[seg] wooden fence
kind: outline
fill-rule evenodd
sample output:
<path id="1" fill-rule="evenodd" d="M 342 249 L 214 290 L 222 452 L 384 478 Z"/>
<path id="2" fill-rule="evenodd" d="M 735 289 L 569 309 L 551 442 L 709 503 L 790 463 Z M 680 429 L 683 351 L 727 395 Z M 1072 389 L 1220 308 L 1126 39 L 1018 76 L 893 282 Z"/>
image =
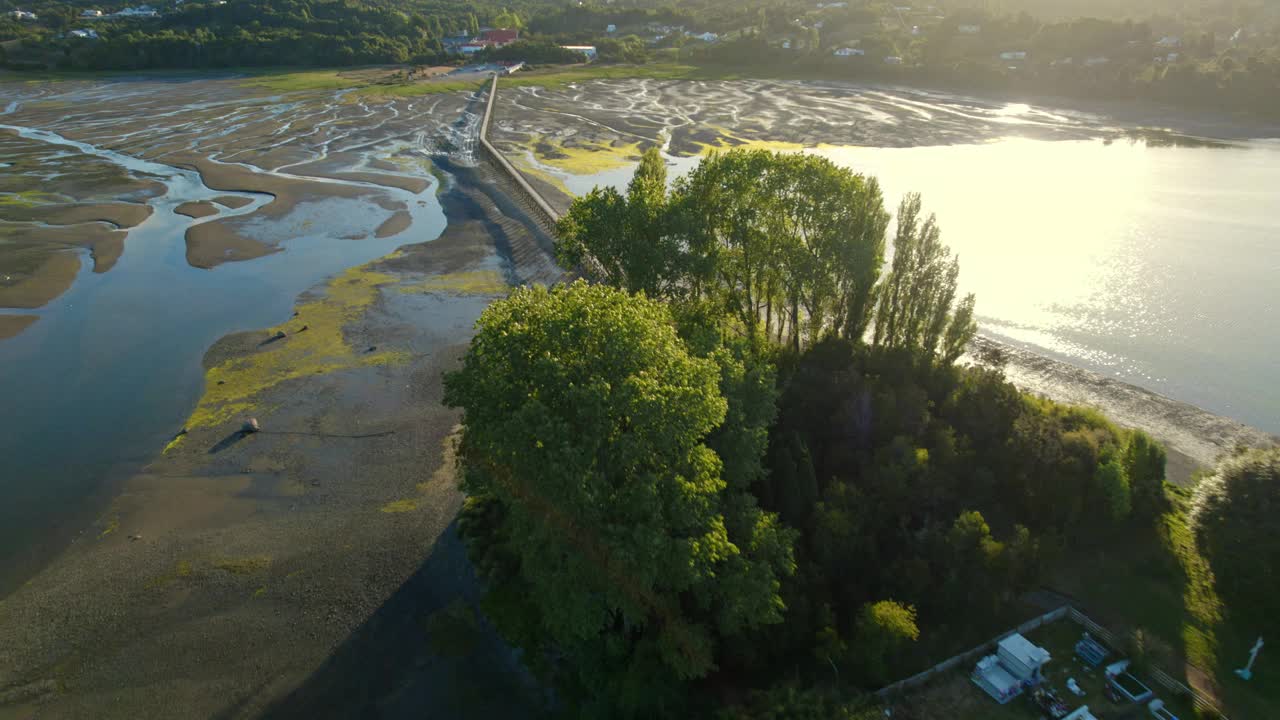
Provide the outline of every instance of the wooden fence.
<path id="1" fill-rule="evenodd" d="M 992 653 L 1000 641 L 1014 633 L 1024 634 L 1065 617 L 1078 624 L 1099 640 L 1114 649 L 1121 649 L 1121 643 L 1115 635 L 1073 607 L 1065 605 L 1020 625 L 1016 628 L 976 647 L 952 657 L 920 673 L 887 686 L 878 691 L 876 695 L 883 700 L 927 682 L 933 678 Z M 1215 713 L 1223 720 L 1229 720 L 1213 702 L 1158 668 L 1152 668 L 1144 673 L 1165 690 L 1176 695 L 1188 697 L 1197 709 Z"/>

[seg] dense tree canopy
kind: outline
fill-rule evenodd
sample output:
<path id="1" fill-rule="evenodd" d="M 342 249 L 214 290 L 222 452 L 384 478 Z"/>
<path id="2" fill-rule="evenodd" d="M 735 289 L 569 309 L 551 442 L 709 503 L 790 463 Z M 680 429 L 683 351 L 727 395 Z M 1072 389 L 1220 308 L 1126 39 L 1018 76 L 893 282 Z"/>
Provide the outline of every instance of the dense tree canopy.
<path id="1" fill-rule="evenodd" d="M 503 631 L 583 714 L 704 713 L 725 685 L 752 690 L 721 717 L 864 717 L 849 688 L 871 689 L 977 640 L 975 628 L 997 628 L 1020 594 L 1035 587 L 1074 539 L 1120 530 L 1136 515 L 1145 524 L 1163 508 L 1164 453 L 1148 436 L 1118 429 L 1096 412 L 1022 395 L 996 370 L 955 365 L 974 332 L 972 296 L 957 302 L 960 268 L 914 194 L 900 205 L 893 264 L 880 278 L 888 220 L 876 181 L 812 157 L 743 150 L 714 155 L 669 190 L 661 154 L 650 150 L 625 193 L 600 189 L 577 201 L 559 227 L 558 256 L 603 284 L 518 292 L 486 311 L 462 371 L 448 377 L 449 402 L 465 408 L 462 454 L 469 498 L 461 529 L 489 585 L 486 606 Z"/>
<path id="2" fill-rule="evenodd" d="M 1202 481 L 1195 491 L 1191 519 L 1197 542 L 1213 570 L 1218 591 L 1230 605 L 1256 622 L 1263 623 L 1262 632 L 1269 637 L 1280 630 L 1280 600 L 1275 593 L 1280 579 L 1280 448 L 1239 453 L 1225 460 L 1214 475 Z"/>
<path id="3" fill-rule="evenodd" d="M 773 411 L 766 392 L 764 417 L 730 403 L 720 390 L 742 386 L 746 369 L 722 348 L 706 347 L 711 357 L 700 356 L 681 341 L 666 305 L 608 288 L 580 283 L 551 290 L 524 289 L 485 310 L 462 369 L 446 377 L 446 402 L 464 409 L 460 454 L 466 471 L 463 487 L 470 496 L 461 529 L 490 585 L 487 609 L 498 624 L 588 717 L 645 716 L 680 706 L 683 684 L 717 668 L 719 640 L 782 619 L 779 579 L 791 570 L 791 533 L 757 507 L 744 486 L 758 473 L 764 427 Z M 725 463 L 709 445 L 711 436 L 734 450 L 733 434 L 760 435 L 755 458 L 737 455 Z"/>

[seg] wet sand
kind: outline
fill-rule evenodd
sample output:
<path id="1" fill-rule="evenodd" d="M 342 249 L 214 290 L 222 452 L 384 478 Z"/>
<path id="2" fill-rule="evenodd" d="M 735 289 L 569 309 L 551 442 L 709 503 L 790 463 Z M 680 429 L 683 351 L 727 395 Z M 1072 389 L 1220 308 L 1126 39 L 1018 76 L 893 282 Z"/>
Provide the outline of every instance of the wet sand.
<path id="1" fill-rule="evenodd" d="M 237 196 L 228 195 L 224 196 L 219 196 L 213 199 L 216 203 L 232 209 L 238 209 L 250 204 L 252 199 L 241 196 Z"/>
<path id="2" fill-rule="evenodd" d="M 64 250 L 48 254 L 29 276 L 22 278 L 11 284 L 0 284 L 0 307 L 32 309 L 41 307 L 64 292 L 71 286 L 80 269 L 80 260 L 75 252 Z"/>
<path id="3" fill-rule="evenodd" d="M 195 201 L 193 202 L 184 202 L 174 208 L 174 213 L 197 219 L 217 215 L 219 211 L 213 203 L 204 201 Z M 251 201 L 247 198 L 243 198 L 247 203 Z"/>
<path id="4" fill-rule="evenodd" d="M 0 339 L 3 339 L 16 336 L 39 319 L 36 315 L 20 315 L 0 314 Z"/>
<path id="5" fill-rule="evenodd" d="M 120 228 L 133 228 L 145 221 L 154 211 L 149 205 L 130 203 L 103 203 L 101 204 L 58 204 L 40 205 L 24 208 L 20 207 L 6 208 L 3 213 L 6 220 L 25 222 L 39 222 L 54 225 L 73 225 L 91 222 L 105 222 Z"/>
<path id="6" fill-rule="evenodd" d="M 409 228 L 412 222 L 412 218 L 408 211 L 400 210 L 393 215 L 379 226 L 375 232 L 376 238 L 384 238 L 391 237 L 400 233 Z"/>
<path id="7" fill-rule="evenodd" d="M 467 286 L 450 278 L 497 277 L 513 282 L 553 282 L 560 276 L 536 231 L 492 182 L 491 172 L 460 169 L 465 179 L 442 197 L 450 222 L 445 235 L 344 274 L 299 298 L 299 315 L 278 327 L 287 337 L 272 342 L 275 328 L 227 336 L 204 357 L 210 382 L 184 436 L 131 480 L 99 520 L 53 563 L 2 601 L 0 637 L 0 716 L 55 718 L 174 717 L 272 717 L 420 716 L 424 706 L 451 717 L 527 717 L 528 684 L 509 650 L 477 619 L 461 652 L 423 631 L 434 612 L 474 613 L 479 589 L 452 524 L 461 503 L 448 444 L 459 414 L 442 406 L 441 372 L 455 366 L 470 338 L 474 320 L 506 283 Z M 263 432 L 243 437 L 238 425 L 249 414 L 260 420 Z M 316 364 L 293 374 L 299 357 Z"/>

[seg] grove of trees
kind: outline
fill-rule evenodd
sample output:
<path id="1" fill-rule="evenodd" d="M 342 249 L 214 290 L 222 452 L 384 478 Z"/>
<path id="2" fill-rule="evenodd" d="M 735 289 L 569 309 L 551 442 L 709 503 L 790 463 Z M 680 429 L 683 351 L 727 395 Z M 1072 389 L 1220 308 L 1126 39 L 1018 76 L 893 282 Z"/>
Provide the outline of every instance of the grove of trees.
<path id="1" fill-rule="evenodd" d="M 559 226 L 559 259 L 597 282 L 519 291 L 487 309 L 461 369 L 447 377 L 447 402 L 464 409 L 461 460 L 469 496 L 460 529 L 487 584 L 484 608 L 570 715 L 582 717 L 863 717 L 857 695 L 1000 627 L 1011 602 L 1038 583 L 1075 538 L 1149 520 L 1163 509 L 1164 452 L 1142 433 L 1119 430 L 1097 413 L 1022 395 L 996 370 L 956 364 L 974 329 L 974 299 L 959 296 L 958 266 L 919 197 L 909 195 L 899 207 L 892 262 L 884 269 L 890 218 L 875 180 L 809 156 L 738 150 L 713 156 L 670 188 L 658 153 L 647 153 L 626 193 L 601 188 L 577 201 Z"/>
<path id="2" fill-rule="evenodd" d="M 1199 484 L 1194 493 L 1190 520 L 1197 544 L 1213 570 L 1217 591 L 1233 611 L 1249 621 L 1265 637 L 1274 637 L 1280 630 L 1280 600 L 1276 593 L 1280 572 L 1280 448 L 1238 452 L 1224 460 L 1213 475 Z"/>

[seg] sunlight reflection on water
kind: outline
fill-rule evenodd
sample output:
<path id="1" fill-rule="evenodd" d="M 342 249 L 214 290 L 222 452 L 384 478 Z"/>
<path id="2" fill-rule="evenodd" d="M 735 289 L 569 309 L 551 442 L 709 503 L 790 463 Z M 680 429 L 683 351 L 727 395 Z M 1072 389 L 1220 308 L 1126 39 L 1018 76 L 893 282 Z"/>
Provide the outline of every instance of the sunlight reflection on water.
<path id="1" fill-rule="evenodd" d="M 1280 293 L 1273 282 L 1280 265 L 1280 142 L 1252 141 L 1227 149 L 1148 147 L 1144 143 L 1007 139 L 981 144 L 903 148 L 823 147 L 809 151 L 879 179 L 891 212 L 905 192 L 920 191 L 927 212 L 936 213 L 945 240 L 961 258 L 961 291 L 976 293 L 982 332 L 1280 433 L 1280 339 L 1269 327 Z M 631 172 L 627 169 L 591 177 L 575 177 L 569 187 L 575 191 L 599 183 L 623 185 Z M 678 158 L 672 172 L 682 172 L 695 161 Z"/>

